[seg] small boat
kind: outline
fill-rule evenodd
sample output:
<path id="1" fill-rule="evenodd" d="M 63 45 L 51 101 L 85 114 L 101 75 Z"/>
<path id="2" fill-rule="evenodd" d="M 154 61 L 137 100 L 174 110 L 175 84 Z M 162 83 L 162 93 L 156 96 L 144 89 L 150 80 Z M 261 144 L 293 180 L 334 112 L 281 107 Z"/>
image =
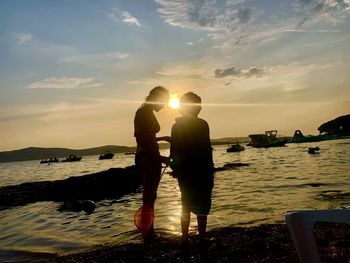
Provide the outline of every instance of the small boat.
<path id="1" fill-rule="evenodd" d="M 281 139 L 277 138 L 277 130 L 268 130 L 270 131 L 265 131 L 265 134 L 253 134 L 248 136 L 252 139 L 251 140 L 247 145 L 250 146 L 258 148 L 259 148 L 280 147 L 285 145 L 288 141 L 288 139 Z"/>
<path id="2" fill-rule="evenodd" d="M 308 149 L 308 153 L 311 154 L 318 154 L 320 149 L 318 146 L 316 147 L 309 147 Z"/>
<path id="3" fill-rule="evenodd" d="M 319 135 L 312 135 L 304 136 L 302 132 L 299 130 L 295 130 L 295 132 L 291 141 L 289 142 L 293 143 L 297 143 L 312 142 L 316 142 L 320 141 L 337 139 L 338 137 L 334 135 L 321 134 Z"/>
<path id="4" fill-rule="evenodd" d="M 104 153 L 99 156 L 99 160 L 112 159 L 115 155 L 113 153 L 109 152 L 106 152 Z"/>
<path id="5" fill-rule="evenodd" d="M 72 154 L 71 154 L 67 157 L 65 157 L 67 158 L 61 161 L 63 162 L 72 162 L 81 161 L 82 157 L 78 157 Z"/>
<path id="6" fill-rule="evenodd" d="M 128 155 L 135 155 L 137 153 L 135 152 L 126 152 L 123 154 Z"/>
<path id="7" fill-rule="evenodd" d="M 60 160 L 56 157 L 54 158 L 49 158 L 51 159 L 46 158 L 40 161 L 40 164 L 45 164 L 58 163 L 59 161 Z"/>
<path id="8" fill-rule="evenodd" d="M 245 150 L 244 146 L 240 145 L 237 141 L 236 144 L 232 144 L 230 145 L 229 143 L 229 148 L 226 149 L 227 152 L 240 152 Z"/>

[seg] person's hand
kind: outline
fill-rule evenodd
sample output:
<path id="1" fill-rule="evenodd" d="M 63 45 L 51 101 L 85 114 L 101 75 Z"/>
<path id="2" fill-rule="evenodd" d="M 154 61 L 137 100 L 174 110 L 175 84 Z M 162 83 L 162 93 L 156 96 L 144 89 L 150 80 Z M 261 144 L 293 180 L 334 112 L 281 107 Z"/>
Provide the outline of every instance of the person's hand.
<path id="1" fill-rule="evenodd" d="M 169 164 L 169 158 L 165 156 L 161 156 L 161 162 L 164 163 L 167 167 Z"/>
<path id="2" fill-rule="evenodd" d="M 161 136 L 163 137 L 158 137 L 156 138 L 158 142 L 159 141 L 165 141 L 171 143 L 171 137 L 169 136 Z"/>

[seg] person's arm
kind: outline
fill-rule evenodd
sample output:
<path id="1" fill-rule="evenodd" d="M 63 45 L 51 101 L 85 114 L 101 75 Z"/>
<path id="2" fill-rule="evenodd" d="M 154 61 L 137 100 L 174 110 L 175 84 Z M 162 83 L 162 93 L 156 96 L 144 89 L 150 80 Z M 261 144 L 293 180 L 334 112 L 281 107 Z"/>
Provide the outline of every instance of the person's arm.
<path id="1" fill-rule="evenodd" d="M 208 158 L 210 162 L 210 165 L 213 169 L 214 165 L 213 158 L 213 152 L 212 154 L 213 148 L 211 145 L 210 136 L 210 131 L 208 123 L 206 121 L 207 130 L 207 134 L 208 154 L 209 155 Z"/>
<path id="2" fill-rule="evenodd" d="M 156 140 L 159 141 L 165 141 L 169 143 L 171 143 L 171 137 L 169 136 L 162 136 L 160 137 L 156 137 Z"/>
<path id="3" fill-rule="evenodd" d="M 136 137 L 138 145 L 139 145 L 142 150 L 142 151 L 147 153 L 152 154 L 156 153 L 159 154 L 159 149 L 157 141 L 154 133 L 146 131 L 140 135 Z"/>
<path id="4" fill-rule="evenodd" d="M 165 156 L 160 156 L 161 160 L 161 162 L 165 164 L 167 166 L 169 166 L 169 157 Z"/>
<path id="5" fill-rule="evenodd" d="M 177 136 L 176 124 L 172 126 L 171 133 L 171 143 L 170 150 L 169 161 L 169 165 L 173 171 L 177 168 L 176 167 L 177 160 L 175 160 L 176 158 L 176 153 L 174 147 L 177 142 L 176 134 Z"/>

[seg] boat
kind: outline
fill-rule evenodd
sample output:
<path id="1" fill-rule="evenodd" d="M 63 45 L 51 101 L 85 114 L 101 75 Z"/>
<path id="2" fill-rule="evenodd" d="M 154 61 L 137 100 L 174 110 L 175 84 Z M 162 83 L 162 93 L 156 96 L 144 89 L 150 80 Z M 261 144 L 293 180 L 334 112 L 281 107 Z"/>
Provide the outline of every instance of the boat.
<path id="1" fill-rule="evenodd" d="M 67 157 L 65 157 L 67 158 L 61 161 L 63 162 L 72 162 L 81 161 L 82 157 L 78 157 L 73 154 L 71 154 Z"/>
<path id="2" fill-rule="evenodd" d="M 240 152 L 245 150 L 244 146 L 240 145 L 237 141 L 236 144 L 231 144 L 231 146 L 228 142 L 229 146 L 230 147 L 225 150 L 228 152 Z"/>
<path id="3" fill-rule="evenodd" d="M 106 152 L 104 153 L 99 156 L 99 160 L 112 159 L 115 155 L 113 153 L 109 152 Z"/>
<path id="4" fill-rule="evenodd" d="M 290 143 L 297 143 L 312 142 L 316 142 L 320 141 L 337 139 L 338 137 L 335 135 L 322 134 L 318 135 L 312 135 L 304 136 L 301 130 L 295 130 L 294 134 Z"/>
<path id="5" fill-rule="evenodd" d="M 133 151 L 131 152 L 126 152 L 123 154 L 128 155 L 135 155 L 137 153 Z"/>
<path id="6" fill-rule="evenodd" d="M 316 147 L 309 147 L 308 149 L 308 153 L 311 154 L 318 154 L 320 149 L 318 146 Z"/>
<path id="7" fill-rule="evenodd" d="M 246 145 L 258 148 L 280 147 L 284 146 L 288 141 L 288 139 L 283 139 L 277 138 L 277 130 L 268 130 L 270 131 L 265 131 L 265 134 L 253 134 L 248 136 L 251 138 L 251 141 Z"/>
<path id="8" fill-rule="evenodd" d="M 49 158 L 51 159 L 46 158 L 40 161 L 40 164 L 45 164 L 58 163 L 59 161 L 60 160 L 56 157 L 52 158 Z"/>

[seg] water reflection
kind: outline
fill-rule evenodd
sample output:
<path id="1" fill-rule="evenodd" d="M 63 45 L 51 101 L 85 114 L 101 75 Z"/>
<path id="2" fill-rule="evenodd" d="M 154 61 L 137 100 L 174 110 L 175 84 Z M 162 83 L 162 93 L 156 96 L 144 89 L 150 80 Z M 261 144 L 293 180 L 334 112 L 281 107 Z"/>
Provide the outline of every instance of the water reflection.
<path id="1" fill-rule="evenodd" d="M 258 149 L 247 147 L 245 151 L 238 153 L 226 154 L 226 147 L 215 147 L 214 160 L 217 167 L 233 162 L 250 163 L 246 166 L 216 173 L 213 194 L 212 210 L 208 218 L 208 229 L 227 225 L 250 226 L 265 223 L 283 222 L 284 213 L 289 210 L 300 209 L 338 208 L 350 205 L 350 157 L 347 153 L 350 149 L 350 139 L 345 142 L 332 141 L 316 143 L 322 149 L 319 155 L 309 155 L 306 150 L 314 144 L 295 144 L 280 148 Z M 104 200 L 97 203 L 96 211 L 88 216 L 85 212 L 57 212 L 58 203 L 42 202 L 0 211 L 0 243 L 3 248 L 18 249 L 40 252 L 61 252 L 107 242 L 141 242 L 141 238 L 134 225 L 133 218 L 135 211 L 142 205 L 141 192 L 126 195 L 119 199 Z M 81 164 L 64 166 L 54 164 L 49 167 L 41 166 L 36 162 L 28 162 L 1 164 L 0 180 L 1 184 L 14 184 L 28 180 L 34 181 L 59 179 L 89 171 L 98 171 L 114 167 L 123 167 L 133 163 L 133 156 L 124 156 L 105 162 L 99 162 L 93 157 L 84 157 Z M 155 227 L 161 235 L 180 235 L 180 217 L 181 211 L 180 192 L 176 180 L 165 173 L 160 183 L 155 210 Z M 191 217 L 190 233 L 196 232 L 196 217 Z M 6 171 L 10 174 L 5 176 Z"/>

